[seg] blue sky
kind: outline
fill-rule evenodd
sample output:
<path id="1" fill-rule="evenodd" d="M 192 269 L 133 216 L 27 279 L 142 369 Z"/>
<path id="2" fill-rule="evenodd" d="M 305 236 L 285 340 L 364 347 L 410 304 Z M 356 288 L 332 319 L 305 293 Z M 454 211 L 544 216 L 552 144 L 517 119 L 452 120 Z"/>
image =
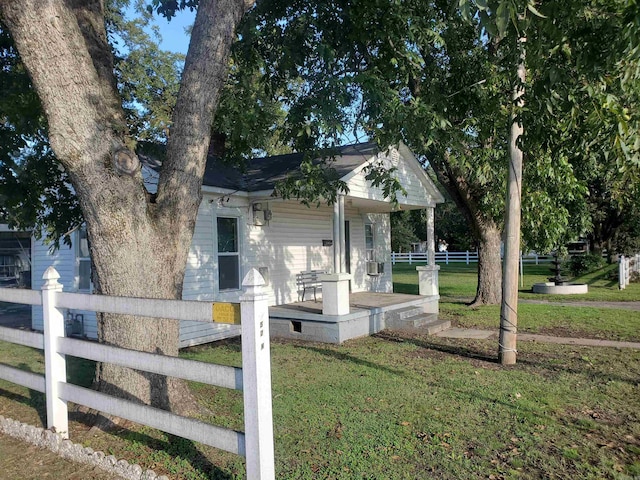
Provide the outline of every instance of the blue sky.
<path id="1" fill-rule="evenodd" d="M 189 36 L 185 33 L 185 29 L 193 24 L 195 13 L 188 10 L 178 11 L 174 18 L 170 22 L 158 15 L 154 15 L 162 37 L 161 48 L 165 50 L 186 54 L 189 42 Z"/>
<path id="2" fill-rule="evenodd" d="M 162 41 L 160 45 L 162 49 L 185 54 L 187 53 L 190 37 L 185 33 L 185 29 L 189 27 L 193 24 L 195 17 L 195 13 L 188 10 L 177 11 L 177 15 L 169 21 L 159 15 L 154 15 L 155 22 L 160 31 Z M 345 144 L 356 143 L 360 141 L 367 141 L 367 136 L 360 130 L 358 136 L 354 136 L 352 132 L 348 131 L 343 134 L 342 143 Z"/>

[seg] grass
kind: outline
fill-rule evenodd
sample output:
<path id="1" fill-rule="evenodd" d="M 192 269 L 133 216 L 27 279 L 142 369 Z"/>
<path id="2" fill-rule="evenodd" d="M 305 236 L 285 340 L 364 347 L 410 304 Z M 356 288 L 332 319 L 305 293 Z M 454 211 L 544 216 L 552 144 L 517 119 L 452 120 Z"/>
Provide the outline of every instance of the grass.
<path id="1" fill-rule="evenodd" d="M 593 273 L 580 277 L 574 281 L 589 284 L 589 293 L 585 295 L 567 295 L 543 296 L 531 293 L 531 286 L 535 283 L 545 281 L 550 274 L 548 265 L 525 265 L 524 287 L 520 289 L 519 298 L 524 301 L 518 305 L 518 328 L 520 332 L 603 339 L 631 341 L 640 341 L 640 312 L 613 308 L 597 308 L 597 302 L 617 302 L 640 301 L 640 283 L 632 283 L 624 290 L 618 290 L 617 280 L 611 280 L 611 274 L 618 266 L 609 265 Z M 441 299 L 440 316 L 451 320 L 455 325 L 467 328 L 497 329 L 499 325 L 500 306 L 483 306 L 471 309 L 464 304 L 474 298 L 477 282 L 477 265 L 452 264 L 441 266 L 439 278 Z M 403 293 L 417 293 L 415 265 L 397 264 L 394 268 L 394 290 Z M 594 307 L 570 305 L 576 301 L 593 303 Z M 524 303 L 528 300 L 545 301 L 550 302 L 545 304 Z"/>
<path id="2" fill-rule="evenodd" d="M 618 267 L 616 264 L 608 265 L 594 272 L 571 279 L 575 283 L 587 283 L 589 287 L 589 293 L 582 295 L 541 295 L 532 293 L 531 289 L 534 283 L 546 282 L 551 275 L 550 265 L 536 265 L 524 264 L 523 286 L 519 289 L 519 298 L 562 302 L 573 301 L 615 302 L 640 301 L 640 283 L 632 283 L 623 290 L 619 290 L 616 276 Z M 474 297 L 477 285 L 477 263 L 468 264 L 457 264 L 440 265 L 439 283 L 441 296 L 445 301 L 463 298 L 470 300 Z M 394 290 L 400 293 L 418 293 L 415 268 L 417 264 L 402 263 L 393 266 L 394 284 Z"/>
<path id="3" fill-rule="evenodd" d="M 272 342 L 273 399 L 277 479 L 372 479 L 459 478 L 532 479 L 540 478 L 629 479 L 640 475 L 640 350 L 520 343 L 517 366 L 501 367 L 495 361 L 497 346 L 495 340 L 462 340 L 383 332 L 377 336 L 350 341 L 341 346 L 285 341 Z M 107 433 L 92 433 L 84 423 L 71 423 L 71 438 L 94 448 L 141 464 L 176 479 L 232 479 L 244 477 L 244 462 L 238 457 L 137 426 L 126 426 Z M 458 266 L 441 270 L 441 288 L 448 292 L 443 309 L 463 323 L 483 322 L 484 315 L 495 319 L 496 309 L 471 310 L 451 299 L 474 296 L 473 273 Z M 242 399 L 239 393 L 192 383 L 191 390 L 208 412 L 201 418 L 242 430 Z M 33 424 L 43 424 L 43 395 L 0 381 L 0 414 Z M 186 349 L 183 357 L 232 365 L 240 365 L 240 343 L 228 342 Z M 0 362 L 38 372 L 43 369 L 40 351 L 0 343 Z M 562 308 L 521 304 L 521 324 L 534 328 Z M 80 363 L 70 369 L 71 382 L 90 383 L 92 364 Z M 619 332 L 634 331 L 635 319 L 619 315 Z M 571 320 L 583 329 L 596 321 L 577 314 Z"/>
<path id="4" fill-rule="evenodd" d="M 638 381 L 640 374 L 640 352 L 604 348 L 564 347 L 527 343 L 519 346 L 519 363 L 515 367 L 501 368 L 494 362 L 495 342 L 440 339 L 418 335 L 384 335 L 352 341 L 341 346 L 275 341 L 272 346 L 274 415 L 277 477 L 288 479 L 317 479 L 514 478 L 550 478 L 621 479 L 640 474 L 640 400 Z M 72 423 L 72 438 L 95 448 L 128 459 L 178 479 L 243 478 L 245 468 L 240 458 L 143 428 L 120 429 L 108 434 L 93 434 L 80 424 Z M 1 383 L 0 414 L 37 424 L 42 406 L 28 390 Z M 192 388 L 196 396 L 229 426 L 242 427 L 241 397 L 209 387 Z M 200 360 L 236 364 L 240 361 L 239 343 L 230 343 L 190 349 L 183 356 Z M 5 346 L 0 349 L 3 363 L 12 360 L 36 366 L 40 363 L 34 350 L 24 349 L 19 358 L 7 358 Z"/>

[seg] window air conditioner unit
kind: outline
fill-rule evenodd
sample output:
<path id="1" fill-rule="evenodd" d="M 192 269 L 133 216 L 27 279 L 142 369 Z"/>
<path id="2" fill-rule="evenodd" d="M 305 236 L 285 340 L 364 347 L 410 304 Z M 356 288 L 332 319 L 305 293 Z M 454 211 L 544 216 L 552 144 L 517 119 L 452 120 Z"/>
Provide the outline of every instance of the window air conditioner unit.
<path id="1" fill-rule="evenodd" d="M 370 275 L 380 275 L 384 273 L 384 263 L 380 262 L 367 262 L 367 274 Z"/>

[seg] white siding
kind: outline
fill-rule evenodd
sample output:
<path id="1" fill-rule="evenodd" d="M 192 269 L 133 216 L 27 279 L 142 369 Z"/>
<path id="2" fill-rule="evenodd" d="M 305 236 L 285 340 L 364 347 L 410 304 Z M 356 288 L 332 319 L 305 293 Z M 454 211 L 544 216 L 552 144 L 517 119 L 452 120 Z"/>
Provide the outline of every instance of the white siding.
<path id="1" fill-rule="evenodd" d="M 63 291 L 73 292 L 77 291 L 78 273 L 76 261 L 76 250 L 75 245 L 69 246 L 63 244 L 56 252 L 50 252 L 49 246 L 45 245 L 42 240 L 32 238 L 32 288 L 36 290 L 41 289 L 43 282 L 42 278 L 46 269 L 50 266 L 54 267 L 60 275 L 59 281 L 63 286 Z M 97 338 L 97 329 L 95 312 L 75 310 L 64 314 L 71 313 L 74 317 L 77 315 L 82 315 L 84 319 L 84 333 L 90 338 Z M 32 309 L 32 328 L 38 330 L 43 330 L 43 323 L 42 308 L 35 305 Z M 75 240 L 76 236 L 71 234 L 71 239 Z"/>
<path id="2" fill-rule="evenodd" d="M 434 206 L 435 199 L 432 194 L 425 185 L 424 180 L 420 178 L 424 174 L 420 171 L 415 170 L 421 168 L 413 159 L 406 159 L 399 154 L 397 150 L 392 149 L 389 156 L 385 156 L 384 153 L 380 153 L 374 163 L 379 160 L 387 168 L 393 167 L 397 168 L 395 175 L 401 185 L 406 191 L 406 195 L 398 192 L 398 201 L 400 205 L 423 206 Z M 377 187 L 373 188 L 370 183 L 366 178 L 367 173 L 366 169 L 362 169 L 347 180 L 350 196 L 374 200 L 384 202 L 386 200 L 381 189 Z"/>
<path id="3" fill-rule="evenodd" d="M 200 205 L 186 267 L 182 295 L 185 300 L 193 300 L 212 301 L 214 298 L 214 273 L 215 263 L 213 231 L 214 233 L 212 210 L 211 205 L 206 197 Z"/>
<path id="4" fill-rule="evenodd" d="M 240 229 L 240 241 L 243 237 L 243 225 L 247 207 L 243 206 L 248 202 L 241 199 L 236 199 L 229 201 L 219 201 L 219 197 L 205 195 L 200 206 L 186 267 L 182 298 L 187 300 L 239 302 L 240 291 L 222 295 L 218 294 L 217 282 L 218 276 L 216 252 L 217 248 L 216 215 L 238 217 Z M 180 326 L 180 348 L 214 341 L 234 336 L 240 335 L 240 326 L 186 321 L 181 321 Z"/>
<path id="5" fill-rule="evenodd" d="M 320 270 L 333 271 L 333 247 L 323 246 L 323 240 L 332 240 L 333 235 L 332 224 L 333 208 L 327 206 L 313 207 L 309 208 L 294 201 L 273 201 L 268 203 L 273 215 L 271 222 L 262 226 L 248 225 L 248 240 L 245 271 L 253 267 L 267 268 L 269 284 L 267 290 L 270 305 L 277 305 L 294 302 L 300 300 L 295 279 L 297 274 L 306 270 Z M 350 224 L 352 292 L 370 290 L 372 278 L 366 274 L 364 235 L 365 217 L 356 210 L 347 208 L 345 212 L 345 218 Z M 379 229 L 388 229 L 375 237 L 381 241 L 377 246 L 382 250 L 389 235 L 388 228 L 388 214 L 375 215 L 375 222 Z"/>

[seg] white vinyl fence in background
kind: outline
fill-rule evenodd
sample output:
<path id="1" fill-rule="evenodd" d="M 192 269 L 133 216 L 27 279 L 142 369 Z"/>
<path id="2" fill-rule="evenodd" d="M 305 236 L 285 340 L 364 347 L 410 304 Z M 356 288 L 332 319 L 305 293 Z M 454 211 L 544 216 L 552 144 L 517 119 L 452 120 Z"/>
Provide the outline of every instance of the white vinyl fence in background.
<path id="1" fill-rule="evenodd" d="M 625 289 L 630 282 L 632 273 L 635 273 L 636 275 L 640 274 L 640 254 L 635 254 L 635 255 L 626 257 L 621 255 L 619 258 L 619 289 Z"/>
<path id="2" fill-rule="evenodd" d="M 211 322 L 213 303 L 207 302 L 131 298 L 62 292 L 62 285 L 57 281 L 59 275 L 53 267 L 49 267 L 42 278 L 46 281 L 41 291 L 0 288 L 0 301 L 32 305 L 42 305 L 44 317 L 44 333 L 40 333 L 0 327 L 0 340 L 45 350 L 45 375 L 39 375 L 0 364 L 0 378 L 46 394 L 47 426 L 68 439 L 68 401 L 246 457 L 247 478 L 260 480 L 275 479 L 272 413 L 270 349 L 267 296 L 261 292 L 264 281 L 256 269 L 252 269 L 243 280 L 244 294 L 241 300 L 242 354 L 242 368 L 219 365 L 124 349 L 85 340 L 65 337 L 63 309 L 76 309 L 150 317 Z M 65 355 L 114 364 L 125 367 L 243 391 L 245 419 L 243 433 L 220 427 L 144 405 L 138 404 L 67 383 Z"/>
<path id="3" fill-rule="evenodd" d="M 478 262 L 478 255 L 477 251 L 452 252 L 447 251 L 445 252 L 435 252 L 435 259 L 436 263 L 443 263 L 447 264 L 454 263 L 464 263 L 468 265 L 472 262 Z M 416 252 L 398 253 L 392 252 L 391 256 L 392 264 L 401 263 L 418 263 L 427 262 L 427 252 Z M 541 255 L 534 253 L 530 253 L 522 256 L 522 262 L 536 264 L 549 263 L 555 258 L 551 255 Z"/>

